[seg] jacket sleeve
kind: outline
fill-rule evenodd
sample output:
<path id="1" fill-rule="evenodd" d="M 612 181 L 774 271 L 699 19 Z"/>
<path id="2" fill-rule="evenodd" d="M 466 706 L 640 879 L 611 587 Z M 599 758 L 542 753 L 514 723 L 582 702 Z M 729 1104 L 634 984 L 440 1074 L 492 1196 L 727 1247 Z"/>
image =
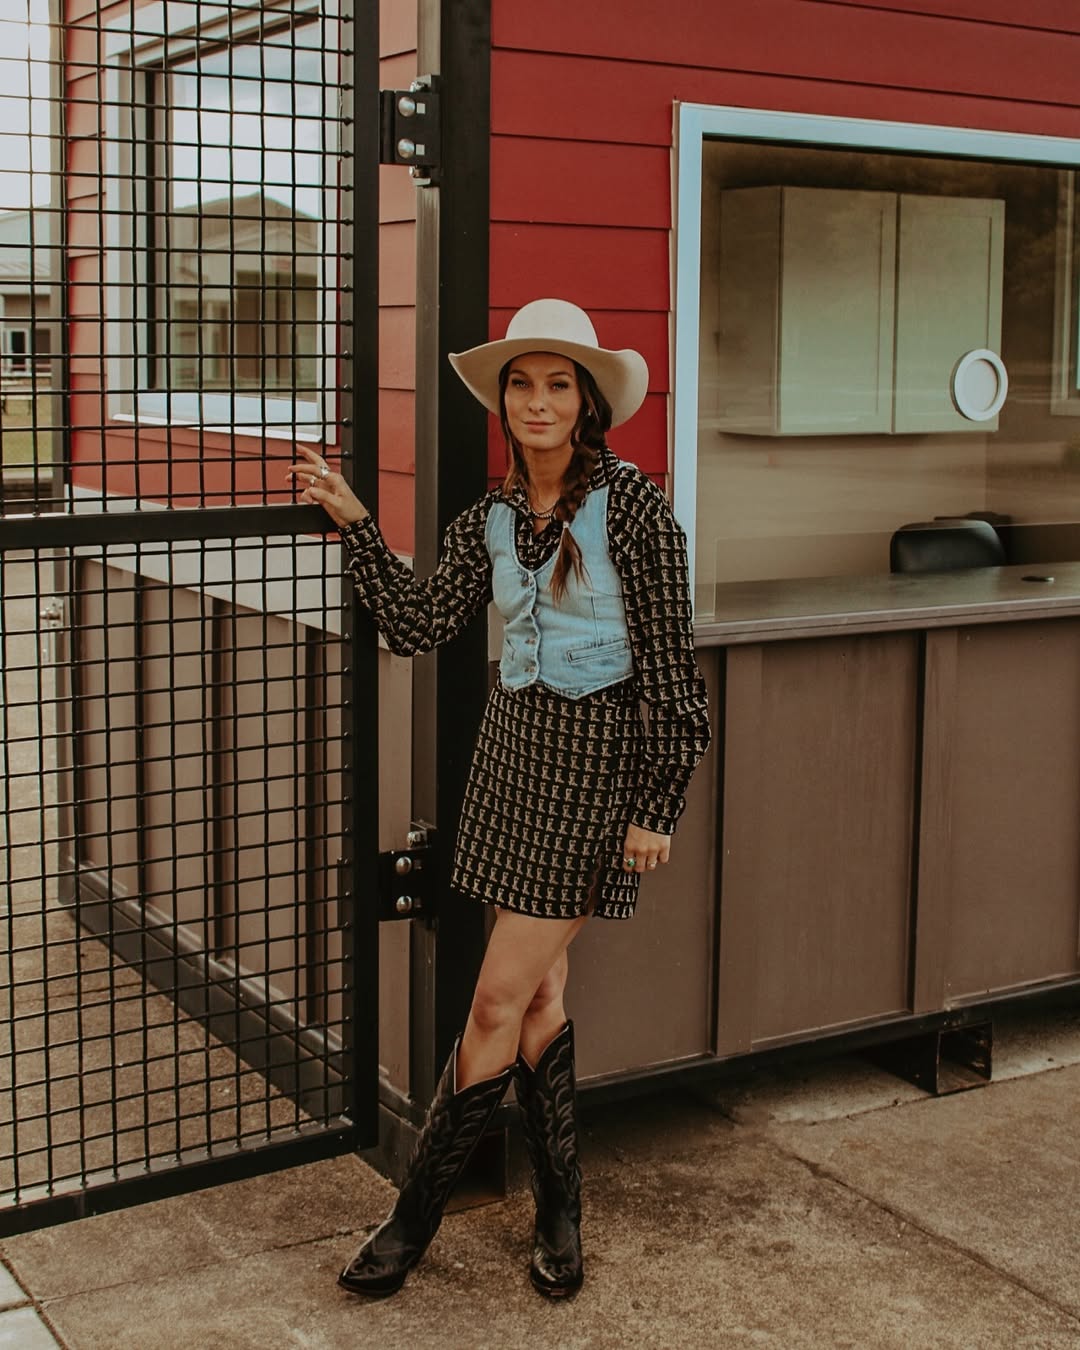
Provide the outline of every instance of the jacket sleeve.
<path id="1" fill-rule="evenodd" d="M 341 539 L 347 550 L 347 567 L 362 604 L 369 611 L 391 650 L 402 657 L 425 653 L 457 636 L 491 598 L 491 562 L 485 545 L 486 497 L 453 521 L 446 532 L 441 558 L 433 575 L 420 580 L 390 549 L 370 516 L 341 530 Z"/>
<path id="2" fill-rule="evenodd" d="M 632 822 L 643 828 L 670 835 L 684 809 L 686 788 L 710 741 L 707 690 L 695 657 L 685 536 L 661 490 L 636 469 L 622 469 L 613 482 L 608 524 L 610 549 L 623 583 L 625 605 L 637 683 L 648 713 L 645 760 L 631 815 Z"/>

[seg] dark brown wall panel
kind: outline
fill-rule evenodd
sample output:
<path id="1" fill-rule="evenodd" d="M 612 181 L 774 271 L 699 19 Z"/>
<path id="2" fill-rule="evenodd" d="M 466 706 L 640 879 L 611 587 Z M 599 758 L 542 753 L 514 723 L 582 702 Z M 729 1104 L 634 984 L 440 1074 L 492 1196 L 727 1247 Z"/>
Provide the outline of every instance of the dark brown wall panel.
<path id="1" fill-rule="evenodd" d="M 1080 893 L 1080 620 L 965 628 L 958 636 L 955 711 L 951 750 L 948 890 L 951 898 L 944 989 L 947 1002 L 1076 972 Z"/>
<path id="2" fill-rule="evenodd" d="M 142 768 L 144 821 L 140 848 L 145 859 L 145 897 L 152 906 L 173 921 L 201 926 L 208 912 L 208 893 L 212 887 L 213 805 L 210 783 L 212 721 L 209 712 L 207 687 L 210 680 L 210 632 L 202 597 L 197 592 L 145 582 L 141 590 L 140 618 L 142 647 L 139 654 L 144 724 L 139 741 Z M 114 583 L 134 585 L 136 578 L 117 569 L 109 569 Z"/>
<path id="3" fill-rule="evenodd" d="M 76 731 L 75 762 L 75 799 L 78 803 L 78 867 L 101 873 L 122 896 L 140 894 L 139 859 L 142 852 L 136 770 L 139 754 L 136 689 L 137 605 L 130 578 L 87 558 L 77 563 L 73 577 L 82 597 L 74 654 L 72 723 Z"/>
<path id="4" fill-rule="evenodd" d="M 911 633 L 741 647 L 728 652 L 718 1046 L 720 1054 L 899 1011 L 907 1007 L 910 873 L 919 645 Z"/>
<path id="5" fill-rule="evenodd" d="M 629 922 L 596 920 L 576 939 L 571 952 L 567 1007 L 577 1024 L 579 1074 L 583 1079 L 708 1054 L 712 1048 L 714 951 L 716 942 L 717 752 L 715 741 L 694 777 L 687 795 L 687 806 L 673 839 L 669 864 L 644 878 L 635 917 Z M 711 721 L 718 730 L 721 712 L 719 666 L 722 654 L 716 650 L 702 654 L 702 666 L 709 688 Z"/>

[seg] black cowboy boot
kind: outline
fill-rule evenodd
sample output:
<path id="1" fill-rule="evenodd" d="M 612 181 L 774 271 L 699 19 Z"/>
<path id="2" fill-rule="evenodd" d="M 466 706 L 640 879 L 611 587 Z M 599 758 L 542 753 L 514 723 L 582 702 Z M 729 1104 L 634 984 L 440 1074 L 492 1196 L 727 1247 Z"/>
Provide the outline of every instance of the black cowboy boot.
<path id="1" fill-rule="evenodd" d="M 581 1206 L 580 1202 L 581 1176 L 578 1159 L 573 1029 L 570 1021 L 545 1050 L 534 1070 L 519 1054 L 516 1067 L 517 1091 L 522 1114 L 525 1138 L 533 1170 L 532 1187 L 537 1207 L 530 1277 L 537 1291 L 551 1298 L 573 1295 L 583 1283 L 580 1231 Z"/>
<path id="2" fill-rule="evenodd" d="M 470 1155 L 507 1090 L 513 1071 L 512 1065 L 497 1076 L 455 1092 L 459 1036 L 442 1075 L 394 1208 L 386 1220 L 374 1231 L 338 1278 L 338 1284 L 352 1292 L 378 1296 L 393 1294 L 402 1286 L 409 1270 L 420 1260 L 440 1225 L 447 1200 Z"/>

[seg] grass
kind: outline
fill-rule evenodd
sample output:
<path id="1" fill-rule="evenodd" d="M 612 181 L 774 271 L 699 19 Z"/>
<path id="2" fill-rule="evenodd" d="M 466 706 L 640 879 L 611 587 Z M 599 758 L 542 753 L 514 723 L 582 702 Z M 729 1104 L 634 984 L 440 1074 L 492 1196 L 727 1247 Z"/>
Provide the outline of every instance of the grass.
<path id="1" fill-rule="evenodd" d="M 23 466 L 49 466 L 53 461 L 52 400 L 50 393 L 37 393 L 36 398 L 37 410 L 35 427 L 34 406 L 35 396 L 18 392 L 8 392 L 3 399 L 3 405 L 0 409 L 0 464 L 4 468 Z"/>

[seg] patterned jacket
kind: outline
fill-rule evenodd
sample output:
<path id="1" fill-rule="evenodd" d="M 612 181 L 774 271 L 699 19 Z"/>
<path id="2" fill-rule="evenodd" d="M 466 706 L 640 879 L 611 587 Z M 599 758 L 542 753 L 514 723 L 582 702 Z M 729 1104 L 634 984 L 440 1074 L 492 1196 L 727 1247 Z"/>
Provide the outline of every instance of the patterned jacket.
<path id="1" fill-rule="evenodd" d="M 609 551 L 622 580 L 638 693 L 648 709 L 645 761 L 632 813 L 634 824 L 669 835 L 685 807 L 685 789 L 710 740 L 706 687 L 694 654 L 685 536 L 661 490 L 639 470 L 616 472 L 620 461 L 607 449 L 590 479 L 589 490 L 611 484 L 607 517 Z M 440 563 L 431 577 L 420 579 L 390 551 L 370 516 L 340 532 L 349 554 L 348 567 L 360 597 L 394 653 L 409 656 L 425 652 L 455 637 L 491 601 L 491 561 L 485 546 L 486 516 L 495 501 L 508 501 L 518 514 L 517 545 L 521 561 L 532 568 L 542 565 L 558 546 L 561 528 L 558 522 L 535 535 L 524 490 L 518 488 L 507 497 L 497 488 L 460 515 L 447 529 Z"/>

